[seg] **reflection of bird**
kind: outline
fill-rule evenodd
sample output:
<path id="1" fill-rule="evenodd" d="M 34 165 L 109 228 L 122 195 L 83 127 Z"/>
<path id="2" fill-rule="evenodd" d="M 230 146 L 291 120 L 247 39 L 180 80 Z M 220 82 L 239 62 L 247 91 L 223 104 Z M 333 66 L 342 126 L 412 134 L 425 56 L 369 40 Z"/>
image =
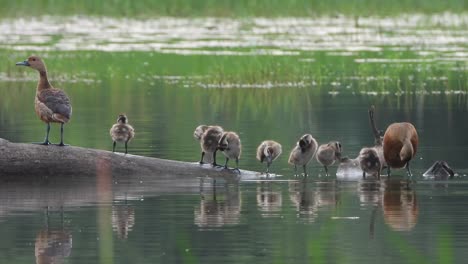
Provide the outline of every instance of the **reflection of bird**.
<path id="1" fill-rule="evenodd" d="M 271 140 L 265 140 L 258 146 L 257 150 L 256 159 L 263 163 L 265 160 L 267 164 L 266 174 L 270 173 L 269 172 L 269 168 L 271 164 L 282 152 L 282 146 L 278 142 Z"/>
<path id="2" fill-rule="evenodd" d="M 241 142 L 239 136 L 234 132 L 224 132 L 220 140 L 219 141 L 218 149 L 223 152 L 224 156 L 225 154 L 226 159 L 224 167 L 226 169 L 228 168 L 227 164 L 228 164 L 229 159 L 235 159 L 236 165 L 235 170 L 239 171 L 239 160 L 241 153 Z"/>
<path id="3" fill-rule="evenodd" d="M 303 167 L 304 175 L 307 175 L 306 168 L 307 164 L 311 161 L 317 150 L 318 144 L 316 140 L 309 134 L 304 134 L 299 140 L 296 145 L 291 152 L 288 160 L 289 164 L 294 165 L 295 171 L 296 176 L 297 174 L 297 167 L 298 165 Z"/>
<path id="4" fill-rule="evenodd" d="M 291 202 L 295 205 L 300 217 L 305 217 L 308 221 L 313 222 L 318 215 L 319 210 L 326 208 L 335 208 L 339 202 L 339 198 L 335 182 L 317 182 L 315 188 L 307 187 L 308 182 L 305 178 L 304 181 L 298 182 L 291 182 L 289 185 L 289 193 Z"/>
<path id="5" fill-rule="evenodd" d="M 218 126 L 209 126 L 209 127 L 205 129 L 202 133 L 200 137 L 200 143 L 202 151 L 201 155 L 200 164 L 201 164 L 205 163 L 203 161 L 205 154 L 211 154 L 212 156 L 212 164 L 213 166 L 217 166 L 216 159 L 216 153 L 218 149 L 218 144 L 224 132 L 222 127 Z M 196 130 L 194 133 L 194 137 L 198 138 L 197 137 L 201 131 Z M 202 129 L 204 128 L 199 128 Z"/>
<path id="6" fill-rule="evenodd" d="M 270 182 L 259 182 L 256 195 L 257 201 L 257 205 L 259 210 L 263 212 L 262 216 L 267 216 L 265 217 L 274 216 L 278 216 L 278 214 L 282 208 L 282 194 L 280 190 L 274 190 Z"/>
<path id="7" fill-rule="evenodd" d="M 35 112 L 41 120 L 47 124 L 45 141 L 40 144 L 49 145 L 50 143 L 49 139 L 50 123 L 61 123 L 61 140 L 58 146 L 64 146 L 63 139 L 63 125 L 68 122 L 71 117 L 72 111 L 72 107 L 68 96 L 62 90 L 54 88 L 48 81 L 46 65 L 39 56 L 31 56 L 26 60 L 15 64 L 19 66 L 28 66 L 38 71 L 40 76 L 37 88 L 35 100 Z"/>
<path id="8" fill-rule="evenodd" d="M 44 228 L 37 234 L 35 244 L 35 255 L 37 264 L 56 264 L 65 263 L 65 258 L 70 256 L 72 247 L 72 236 L 69 232 L 64 229 L 63 224 L 63 210 L 61 213 L 61 227 L 57 229 L 50 228 L 49 219 L 49 213 L 47 210 L 46 215 L 46 223 Z"/>
<path id="9" fill-rule="evenodd" d="M 70 256 L 72 247 L 72 235 L 66 231 L 60 230 L 55 230 L 51 231 L 46 229 L 42 230 L 37 234 L 35 244 L 35 255 L 37 264 L 54 264 L 65 263 L 65 258 Z"/>
<path id="10" fill-rule="evenodd" d="M 432 177 L 432 178 L 440 180 L 441 179 L 445 179 L 454 177 L 454 172 L 447 163 L 448 162 L 442 161 L 437 161 L 422 175 L 425 177 Z"/>
<path id="11" fill-rule="evenodd" d="M 225 189 L 222 189 L 223 193 L 217 195 L 217 190 L 216 185 L 213 185 L 212 194 L 211 196 L 206 196 L 202 191 L 201 196 L 200 205 L 194 209 L 194 221 L 196 225 L 203 228 L 210 227 L 221 227 L 225 225 L 234 225 L 240 223 L 240 218 L 242 201 L 238 187 L 238 185 L 225 185 Z"/>
<path id="12" fill-rule="evenodd" d="M 110 134 L 112 138 L 113 142 L 113 152 L 115 152 L 116 142 L 123 143 L 125 144 L 125 153 L 127 154 L 128 150 L 127 145 L 130 140 L 134 137 L 135 133 L 133 127 L 129 124 L 128 123 L 128 119 L 126 115 L 124 114 L 120 114 L 117 119 L 117 123 L 112 126 L 110 130 Z"/>
<path id="13" fill-rule="evenodd" d="M 394 123 L 389 126 L 386 131 L 384 135 L 383 144 L 383 148 L 384 156 L 388 166 L 388 175 L 390 175 L 390 168 L 401 168 L 405 166 L 409 175 L 411 176 L 411 173 L 409 165 L 410 160 L 414 157 L 417 151 L 418 143 L 418 134 L 414 126 L 410 123 L 402 122 L 404 123 Z"/>
<path id="14" fill-rule="evenodd" d="M 131 206 L 127 205 L 112 205 L 112 225 L 113 229 L 117 234 L 119 238 L 124 240 L 128 238 L 128 233 L 132 230 L 135 223 L 135 214 L 134 210 Z"/>
<path id="15" fill-rule="evenodd" d="M 402 185 L 400 180 L 390 181 L 392 180 L 386 180 L 383 198 L 383 209 L 385 222 L 395 231 L 411 231 L 417 223 L 419 211 L 417 203 L 416 194 L 413 190 L 409 190 L 406 184 Z"/>
<path id="16" fill-rule="evenodd" d="M 328 176 L 328 166 L 334 165 L 335 161 L 336 161 L 341 159 L 342 147 L 340 142 L 336 141 L 332 141 L 328 143 L 320 145 L 317 151 L 316 156 L 317 161 L 322 165 L 323 165 L 325 170 L 326 176 Z"/>
<path id="17" fill-rule="evenodd" d="M 366 181 L 364 180 L 360 182 L 359 181 L 358 190 L 359 199 L 362 205 L 373 205 L 375 206 L 380 205 L 382 199 L 381 182 L 379 181 Z"/>

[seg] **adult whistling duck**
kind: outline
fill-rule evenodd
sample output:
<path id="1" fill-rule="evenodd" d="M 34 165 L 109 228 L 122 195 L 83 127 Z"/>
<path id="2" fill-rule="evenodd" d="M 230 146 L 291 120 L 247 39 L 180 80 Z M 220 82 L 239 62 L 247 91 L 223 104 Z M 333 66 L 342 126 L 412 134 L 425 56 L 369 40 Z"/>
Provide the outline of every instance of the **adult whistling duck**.
<path id="1" fill-rule="evenodd" d="M 305 176 L 307 175 L 306 168 L 307 164 L 311 161 L 317 150 L 318 145 L 317 141 L 313 138 L 311 134 L 304 134 L 299 140 L 296 145 L 292 150 L 289 157 L 288 163 L 294 166 L 295 171 L 295 175 L 297 175 L 297 166 L 302 166 Z"/>
<path id="2" fill-rule="evenodd" d="M 341 160 L 342 147 L 340 142 L 336 141 L 332 141 L 328 143 L 320 145 L 318 148 L 316 156 L 317 161 L 323 166 L 324 166 L 325 172 L 327 177 L 328 175 L 328 166 L 330 166 L 334 164 L 337 160 Z"/>
<path id="3" fill-rule="evenodd" d="M 16 63 L 15 65 L 31 67 L 39 72 L 39 79 L 35 99 L 35 112 L 40 119 L 47 124 L 45 141 L 38 144 L 47 145 L 51 144 L 49 140 L 50 123 L 61 123 L 61 140 L 58 146 L 66 146 L 63 142 L 63 126 L 70 120 L 72 112 L 72 107 L 69 98 L 64 91 L 55 88 L 48 82 L 47 69 L 45 64 L 41 58 L 37 56 L 30 56 L 26 61 Z"/>
<path id="4" fill-rule="evenodd" d="M 129 153 L 128 152 L 128 148 L 127 146 L 129 141 L 134 137 L 135 133 L 134 128 L 128 123 L 128 119 L 126 115 L 124 114 L 120 114 L 117 119 L 117 123 L 112 126 L 110 130 L 110 134 L 113 141 L 113 152 L 115 152 L 115 148 L 117 142 L 126 144 L 125 145 L 125 154 Z"/>
<path id="5" fill-rule="evenodd" d="M 271 164 L 282 152 L 282 146 L 278 142 L 271 140 L 265 140 L 258 146 L 257 150 L 256 159 L 263 163 L 265 160 L 267 165 L 266 172 L 267 176 L 269 173 L 269 168 Z"/>
<path id="6" fill-rule="evenodd" d="M 386 131 L 384 135 L 383 142 L 383 151 L 385 160 L 387 164 L 388 172 L 389 177 L 390 175 L 390 168 L 399 168 L 406 167 L 409 176 L 412 176 L 410 169 L 409 163 L 412 158 L 416 155 L 418 144 L 418 134 L 414 126 L 411 123 L 404 122 L 400 123 L 394 123 L 389 126 Z"/>
<path id="7" fill-rule="evenodd" d="M 228 131 L 230 132 L 224 132 L 219 142 L 218 148 L 221 152 L 222 151 L 226 158 L 224 168 L 228 170 L 228 166 L 227 166 L 229 159 L 235 159 L 236 164 L 236 168 L 233 169 L 239 171 L 239 160 L 241 153 L 241 148 L 242 148 L 240 139 L 238 135 L 234 132 Z"/>

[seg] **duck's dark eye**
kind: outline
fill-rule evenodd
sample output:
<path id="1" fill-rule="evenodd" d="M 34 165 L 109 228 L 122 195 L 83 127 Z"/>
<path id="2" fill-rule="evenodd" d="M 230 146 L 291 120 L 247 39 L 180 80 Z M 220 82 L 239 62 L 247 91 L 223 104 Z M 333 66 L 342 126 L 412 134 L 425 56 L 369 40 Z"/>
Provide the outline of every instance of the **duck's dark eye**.
<path id="1" fill-rule="evenodd" d="M 33 57 L 32 61 L 36 61 L 35 57 L 34 59 Z"/>

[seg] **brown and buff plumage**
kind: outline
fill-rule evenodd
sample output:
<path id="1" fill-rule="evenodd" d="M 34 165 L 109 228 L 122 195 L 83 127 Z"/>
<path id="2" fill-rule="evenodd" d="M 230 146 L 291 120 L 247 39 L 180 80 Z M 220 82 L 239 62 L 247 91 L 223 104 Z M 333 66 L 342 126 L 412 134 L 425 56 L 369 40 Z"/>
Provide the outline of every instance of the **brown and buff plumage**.
<path id="1" fill-rule="evenodd" d="M 297 166 L 303 166 L 304 175 L 307 175 L 306 168 L 307 164 L 311 161 L 317 150 L 318 145 L 317 141 L 313 138 L 311 134 L 304 134 L 299 140 L 296 145 L 292 150 L 289 157 L 288 162 L 289 164 L 294 165 L 295 171 L 296 176 L 297 174 Z"/>
<path id="2" fill-rule="evenodd" d="M 342 147 L 340 142 L 336 141 L 332 141 L 328 143 L 320 145 L 317 151 L 316 156 L 317 161 L 323 166 L 324 166 L 325 171 L 327 177 L 328 175 L 328 167 L 332 165 L 337 161 L 341 160 Z"/>
<path id="3" fill-rule="evenodd" d="M 64 91 L 55 88 L 48 82 L 47 69 L 45 64 L 41 58 L 37 56 L 30 56 L 26 61 L 16 63 L 15 65 L 31 67 L 39 72 L 39 81 L 37 87 L 35 99 L 35 112 L 40 119 L 47 124 L 46 136 L 45 141 L 40 144 L 46 145 L 50 145 L 49 139 L 50 123 L 61 123 L 61 141 L 59 146 L 64 146 L 63 139 L 63 125 L 70 120 L 72 112 L 72 107 L 69 98 Z"/>
<path id="4" fill-rule="evenodd" d="M 212 155 L 212 166 L 218 166 L 216 162 L 216 153 L 218 149 L 218 143 L 221 138 L 224 131 L 222 127 L 218 126 L 209 126 L 205 128 L 204 132 L 202 127 L 200 130 L 196 129 L 194 133 L 194 137 L 197 138 L 201 131 L 203 131 L 200 137 L 200 144 L 202 151 L 201 155 L 200 164 L 204 164 L 203 160 L 205 155 L 208 154 Z"/>
<path id="5" fill-rule="evenodd" d="M 265 140 L 258 146 L 256 156 L 257 160 L 258 160 L 263 163 L 265 160 L 267 164 L 266 174 L 270 173 L 269 172 L 269 168 L 273 161 L 277 159 L 282 152 L 282 146 L 278 142 L 271 140 Z"/>
<path id="6" fill-rule="evenodd" d="M 388 170 L 388 175 L 390 175 L 390 168 L 399 168 L 406 167 L 408 173 L 411 177 L 411 172 L 409 167 L 409 163 L 416 154 L 418 146 L 418 134 L 414 126 L 411 123 L 403 122 L 401 123 L 394 123 L 389 126 L 386 131 L 384 135 L 383 142 L 383 151 Z"/>
<path id="7" fill-rule="evenodd" d="M 223 152 L 224 156 L 225 154 L 226 159 L 224 167 L 225 169 L 229 168 L 227 166 L 229 159 L 235 159 L 236 163 L 236 167 L 237 168 L 233 169 L 239 171 L 239 159 L 241 154 L 241 150 L 242 148 L 240 139 L 238 135 L 234 132 L 224 132 L 220 140 L 219 139 L 218 149 Z"/>
<path id="8" fill-rule="evenodd" d="M 128 143 L 135 135 L 135 131 L 133 127 L 129 124 L 128 123 L 128 119 L 126 115 L 124 114 L 120 114 L 117 119 L 117 123 L 112 126 L 110 130 L 110 134 L 113 141 L 113 152 L 115 152 L 115 148 L 117 142 L 126 144 L 125 145 L 125 154 L 129 153 L 128 152 Z"/>

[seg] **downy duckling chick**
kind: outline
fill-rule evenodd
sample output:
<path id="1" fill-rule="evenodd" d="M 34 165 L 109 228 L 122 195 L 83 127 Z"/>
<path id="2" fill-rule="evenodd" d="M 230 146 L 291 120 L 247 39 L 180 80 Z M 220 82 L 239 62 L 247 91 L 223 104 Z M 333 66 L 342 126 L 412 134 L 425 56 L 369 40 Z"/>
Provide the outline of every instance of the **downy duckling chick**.
<path id="1" fill-rule="evenodd" d="M 267 164 L 266 174 L 268 175 L 269 173 L 269 168 L 271 164 L 282 152 L 282 146 L 278 142 L 271 140 L 265 140 L 258 146 L 257 150 L 256 159 L 263 163 L 265 160 Z"/>
<path id="2" fill-rule="evenodd" d="M 341 159 L 342 147 L 340 142 L 336 141 L 332 141 L 328 143 L 320 145 L 317 151 L 316 160 L 322 165 L 323 165 L 325 170 L 326 176 L 329 176 L 328 171 L 328 166 L 330 166 L 334 164 L 336 160 L 340 161 Z"/>
<path id="3" fill-rule="evenodd" d="M 381 171 L 383 167 L 379 153 L 378 146 L 375 147 L 366 147 L 362 149 L 361 150 L 359 154 L 358 158 L 360 165 L 360 167 L 363 172 L 363 178 L 365 178 L 366 174 L 375 175 L 376 175 L 379 180 L 380 178 Z M 380 151 L 382 151 L 382 147 L 380 145 Z"/>
<path id="4" fill-rule="evenodd" d="M 390 177 L 390 168 L 399 168 L 406 167 L 409 176 L 412 176 L 409 165 L 409 163 L 416 154 L 418 146 L 418 134 L 414 126 L 411 123 L 404 122 L 400 123 L 394 123 L 389 126 L 386 131 L 384 135 L 383 142 L 383 151 L 385 159 L 387 166 L 388 174 Z"/>
<path id="5" fill-rule="evenodd" d="M 202 134 L 200 139 L 200 143 L 202 151 L 201 155 L 200 164 L 201 164 L 205 163 L 203 161 L 205 154 L 211 154 L 212 156 L 212 165 L 215 166 L 219 166 L 216 162 L 216 153 L 218 149 L 218 144 L 224 132 L 222 127 L 218 126 L 209 126 Z M 196 138 L 195 133 L 199 133 L 196 128 L 196 131 L 193 133 Z"/>
<path id="6" fill-rule="evenodd" d="M 128 122 L 127 116 L 124 114 L 120 114 L 117 119 L 117 123 L 112 126 L 110 130 L 110 134 L 112 138 L 113 142 L 113 152 L 115 152 L 115 148 L 117 142 L 126 144 L 125 145 L 125 154 L 129 153 L 128 152 L 127 143 L 133 138 L 135 134 L 134 129 Z"/>
<path id="7" fill-rule="evenodd" d="M 306 168 L 307 164 L 311 161 L 317 150 L 318 145 L 317 141 L 313 138 L 311 134 L 304 134 L 299 140 L 296 145 L 292 150 L 289 157 L 288 162 L 289 164 L 294 165 L 295 175 L 297 175 L 297 167 L 298 165 L 303 167 L 304 175 L 307 176 Z"/>
<path id="8" fill-rule="evenodd" d="M 206 125 L 200 125 L 196 127 L 194 131 L 193 135 L 196 140 L 200 141 L 203 134 L 210 126 Z"/>
<path id="9" fill-rule="evenodd" d="M 236 168 L 233 170 L 238 170 L 236 171 L 240 172 L 238 164 L 241 153 L 241 142 L 239 136 L 234 132 L 224 132 L 220 140 L 219 141 L 218 149 L 223 152 L 224 156 L 225 154 L 226 159 L 224 167 L 225 169 L 229 168 L 227 166 L 229 159 L 235 159 L 236 163 Z"/>
<path id="10" fill-rule="evenodd" d="M 35 99 L 35 112 L 40 119 L 47 124 L 46 131 L 46 136 L 44 142 L 38 144 L 47 145 L 51 144 L 49 140 L 50 123 L 61 123 L 61 140 L 58 146 L 66 146 L 63 142 L 63 126 L 70 120 L 72 112 L 72 107 L 69 98 L 64 91 L 55 88 L 49 83 L 47 75 L 47 69 L 45 64 L 41 58 L 37 56 L 30 56 L 26 61 L 16 63 L 17 66 L 26 66 L 36 70 L 39 72 L 39 81 L 37 87 Z"/>

